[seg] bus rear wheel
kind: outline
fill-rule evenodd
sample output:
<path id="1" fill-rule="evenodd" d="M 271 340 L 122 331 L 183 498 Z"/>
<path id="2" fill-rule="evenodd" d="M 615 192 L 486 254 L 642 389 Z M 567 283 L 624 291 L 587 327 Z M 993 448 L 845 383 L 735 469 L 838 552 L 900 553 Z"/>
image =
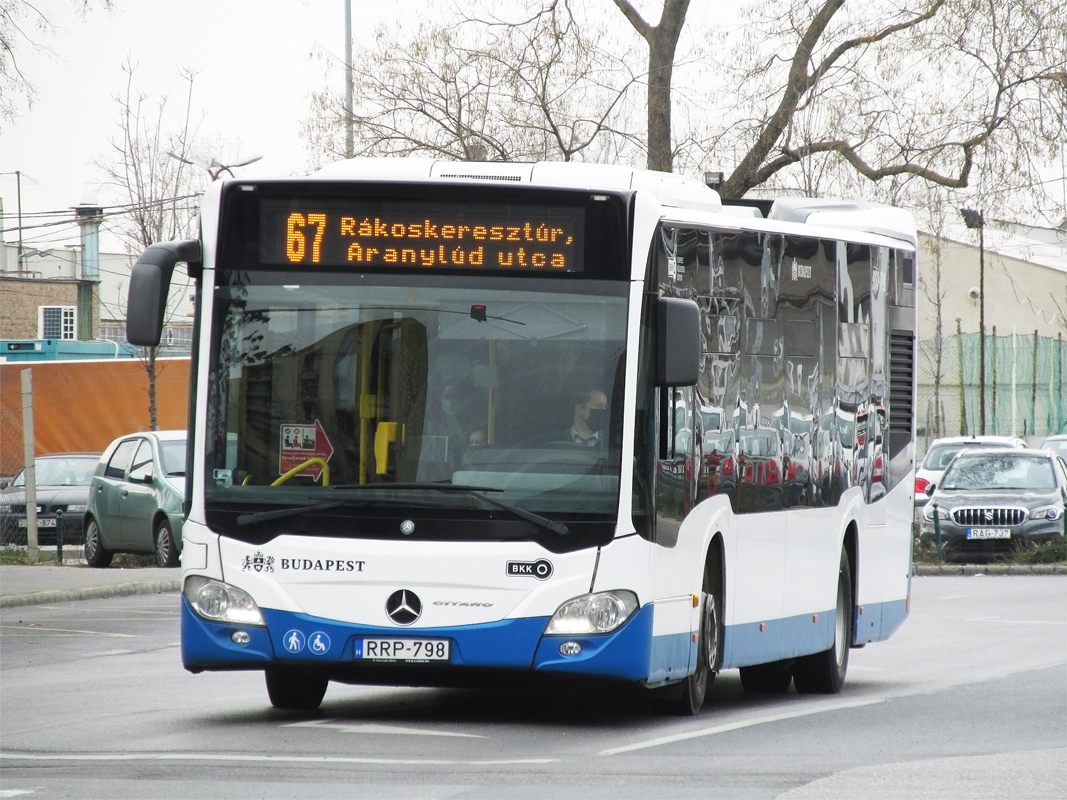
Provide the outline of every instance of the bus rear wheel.
<path id="1" fill-rule="evenodd" d="M 269 698 L 273 707 L 286 710 L 313 711 L 319 708 L 328 686 L 328 679 L 309 670 L 296 667 L 268 667 L 265 671 L 266 685 Z"/>
<path id="2" fill-rule="evenodd" d="M 843 551 L 841 557 L 837 598 L 834 641 L 831 647 L 825 651 L 797 659 L 793 669 L 794 684 L 799 693 L 836 694 L 841 690 L 846 677 L 853 624 L 853 604 L 850 566 L 847 553 Z"/>

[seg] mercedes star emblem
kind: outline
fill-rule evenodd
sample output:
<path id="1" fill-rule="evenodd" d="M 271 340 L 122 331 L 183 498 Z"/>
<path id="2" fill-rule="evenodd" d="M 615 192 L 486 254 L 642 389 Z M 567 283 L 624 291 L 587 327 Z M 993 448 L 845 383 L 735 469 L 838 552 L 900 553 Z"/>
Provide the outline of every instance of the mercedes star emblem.
<path id="1" fill-rule="evenodd" d="M 421 600 L 414 592 L 405 589 L 398 590 L 390 595 L 386 602 L 386 612 L 390 619 L 396 624 L 405 626 L 413 624 L 421 616 L 422 606 Z"/>

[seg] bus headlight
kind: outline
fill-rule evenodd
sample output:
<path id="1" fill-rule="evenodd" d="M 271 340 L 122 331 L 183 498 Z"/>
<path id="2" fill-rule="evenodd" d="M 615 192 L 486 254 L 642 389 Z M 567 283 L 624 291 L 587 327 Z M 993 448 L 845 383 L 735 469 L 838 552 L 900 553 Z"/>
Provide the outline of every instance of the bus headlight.
<path id="1" fill-rule="evenodd" d="M 555 635 L 598 634 L 614 631 L 629 619 L 638 607 L 638 599 L 634 593 L 626 590 L 615 590 L 586 595 L 567 601 L 558 608 L 546 627 L 545 633 Z"/>
<path id="2" fill-rule="evenodd" d="M 201 576 L 190 576 L 185 582 L 183 593 L 190 605 L 199 616 L 210 621 L 260 626 L 265 625 L 261 612 L 251 596 L 242 590 L 226 583 Z"/>

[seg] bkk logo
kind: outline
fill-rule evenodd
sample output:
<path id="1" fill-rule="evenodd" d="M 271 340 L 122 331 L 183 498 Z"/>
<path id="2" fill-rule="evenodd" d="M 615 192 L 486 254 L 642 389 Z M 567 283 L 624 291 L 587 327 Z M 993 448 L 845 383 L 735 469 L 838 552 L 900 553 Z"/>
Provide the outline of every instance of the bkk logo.
<path id="1" fill-rule="evenodd" d="M 514 577 L 533 577 L 539 580 L 547 580 L 553 573 L 553 565 L 547 560 L 541 559 L 534 562 L 529 562 L 511 561 L 507 562 L 507 575 Z"/>

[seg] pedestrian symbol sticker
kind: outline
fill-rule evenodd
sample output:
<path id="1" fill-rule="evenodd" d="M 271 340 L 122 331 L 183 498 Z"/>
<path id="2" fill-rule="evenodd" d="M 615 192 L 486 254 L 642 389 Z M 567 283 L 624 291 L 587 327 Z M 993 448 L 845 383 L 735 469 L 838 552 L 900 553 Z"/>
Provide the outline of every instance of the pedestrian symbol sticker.
<path id="1" fill-rule="evenodd" d="M 279 429 L 279 474 L 283 474 L 314 459 L 319 459 L 328 462 L 333 454 L 334 450 L 320 422 L 316 420 L 311 424 L 282 424 Z M 314 463 L 298 474 L 318 481 L 323 471 L 322 464 Z"/>
<path id="2" fill-rule="evenodd" d="M 308 642 L 308 649 L 312 654 L 322 655 L 328 652 L 331 643 L 328 635 L 322 632 L 315 632 L 310 635 Z"/>
<path id="3" fill-rule="evenodd" d="M 305 636 L 299 631 L 294 629 L 286 633 L 283 642 L 285 648 L 288 652 L 293 654 L 301 652 L 304 648 L 305 644 Z"/>

